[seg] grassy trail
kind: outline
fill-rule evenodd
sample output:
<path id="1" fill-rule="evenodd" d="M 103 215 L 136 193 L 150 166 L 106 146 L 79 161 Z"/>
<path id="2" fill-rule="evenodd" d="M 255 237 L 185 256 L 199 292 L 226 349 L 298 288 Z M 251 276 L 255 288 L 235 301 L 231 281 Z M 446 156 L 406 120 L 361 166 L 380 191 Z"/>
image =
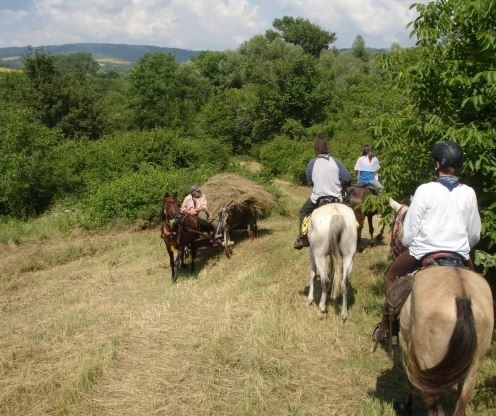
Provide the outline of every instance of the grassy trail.
<path id="1" fill-rule="evenodd" d="M 399 361 L 393 365 L 383 350 L 370 354 L 370 333 L 380 314 L 382 299 L 382 274 L 386 265 L 387 245 L 371 248 L 355 257 L 351 285 L 349 323 L 342 325 L 336 308 L 330 304 L 327 319 L 319 319 L 316 307 L 307 307 L 305 293 L 308 285 L 309 263 L 307 250 L 295 251 L 292 246 L 296 231 L 297 211 L 309 189 L 280 182 L 279 187 L 287 197 L 291 218 L 273 217 L 260 222 L 261 236 L 253 242 L 235 235 L 234 256 L 229 260 L 216 249 L 201 250 L 195 275 L 183 270 L 176 285 L 171 284 L 167 256 L 157 230 L 118 232 L 102 235 L 73 235 L 0 248 L 0 304 L 3 324 L 0 328 L 0 415 L 387 415 L 395 415 L 392 404 L 401 398 L 404 377 Z M 496 415 L 494 374 L 496 359 L 494 346 L 484 365 L 469 415 Z M 418 400 L 414 411 L 424 410 Z"/>

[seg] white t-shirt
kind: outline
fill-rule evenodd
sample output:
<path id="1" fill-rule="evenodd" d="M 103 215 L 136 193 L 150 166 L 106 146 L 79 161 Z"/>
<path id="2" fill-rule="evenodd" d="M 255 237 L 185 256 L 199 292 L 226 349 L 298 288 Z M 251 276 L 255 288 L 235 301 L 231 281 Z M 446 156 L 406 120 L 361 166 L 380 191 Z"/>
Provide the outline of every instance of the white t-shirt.
<path id="1" fill-rule="evenodd" d="M 481 223 L 475 191 L 471 187 L 461 184 L 454 188 L 451 192 L 443 185 L 437 182 L 431 182 L 418 186 L 409 209 L 405 217 L 402 244 L 408 248 L 411 255 L 417 259 L 421 259 L 426 254 L 437 251 L 447 251 L 456 252 L 468 260 L 470 250 L 480 240 Z"/>
<path id="2" fill-rule="evenodd" d="M 368 156 L 365 155 L 360 157 L 357 159 L 354 169 L 355 171 L 359 171 L 376 172 L 380 167 L 379 161 L 378 158 L 374 156 L 371 160 L 370 160 Z"/>

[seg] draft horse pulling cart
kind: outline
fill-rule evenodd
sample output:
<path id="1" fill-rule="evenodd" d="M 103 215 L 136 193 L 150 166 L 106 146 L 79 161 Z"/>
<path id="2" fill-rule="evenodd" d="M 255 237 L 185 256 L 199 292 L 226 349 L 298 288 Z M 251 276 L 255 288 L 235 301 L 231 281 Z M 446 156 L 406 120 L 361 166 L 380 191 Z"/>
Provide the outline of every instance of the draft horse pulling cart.
<path id="1" fill-rule="evenodd" d="M 218 214 L 213 224 L 215 228 L 214 234 L 202 229 L 200 222 L 196 216 L 180 212 L 180 205 L 175 194 L 166 194 L 163 205 L 162 216 L 161 237 L 164 241 L 169 256 L 172 282 L 175 283 L 177 280 L 179 268 L 184 265 L 185 256 L 188 252 L 191 257 L 191 262 L 190 271 L 194 272 L 194 264 L 196 255 L 199 247 L 222 247 L 227 257 L 230 258 L 232 254 L 232 247 L 233 243 L 230 239 L 230 231 L 228 223 L 229 212 L 227 206 L 222 208 Z"/>

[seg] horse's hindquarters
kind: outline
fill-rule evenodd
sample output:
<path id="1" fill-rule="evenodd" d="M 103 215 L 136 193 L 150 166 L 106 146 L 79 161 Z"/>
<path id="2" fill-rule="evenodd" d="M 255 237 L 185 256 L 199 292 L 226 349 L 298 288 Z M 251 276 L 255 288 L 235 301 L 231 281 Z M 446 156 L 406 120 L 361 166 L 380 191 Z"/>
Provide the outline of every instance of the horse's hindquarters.
<path id="1" fill-rule="evenodd" d="M 430 266 L 415 275 L 411 294 L 400 314 L 401 330 L 407 345 L 405 363 L 405 367 L 409 380 L 423 395 L 427 399 L 437 398 L 450 387 L 459 383 L 463 385 L 457 408 L 463 408 L 470 397 L 480 363 L 490 346 L 494 324 L 493 298 L 489 286 L 483 277 L 466 269 L 444 266 Z"/>

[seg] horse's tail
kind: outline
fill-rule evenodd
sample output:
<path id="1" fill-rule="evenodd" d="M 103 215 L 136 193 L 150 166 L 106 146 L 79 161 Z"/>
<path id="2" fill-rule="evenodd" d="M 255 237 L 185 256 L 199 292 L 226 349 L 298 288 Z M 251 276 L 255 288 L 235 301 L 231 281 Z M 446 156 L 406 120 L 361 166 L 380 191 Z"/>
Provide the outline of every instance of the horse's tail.
<path id="1" fill-rule="evenodd" d="M 474 356 L 477 349 L 477 336 L 472 308 L 470 299 L 464 298 L 456 297 L 456 306 L 457 320 L 451 337 L 448 345 L 448 349 L 444 357 L 438 364 L 431 368 L 422 370 L 415 356 L 415 352 L 412 345 L 407 353 L 409 358 L 406 362 L 405 367 L 408 378 L 414 387 L 421 391 L 424 395 L 436 397 L 463 379 L 473 362 Z"/>
<path id="2" fill-rule="evenodd" d="M 343 232 L 345 228 L 345 221 L 342 215 L 335 215 L 331 221 L 329 233 L 330 241 L 329 241 L 331 264 L 331 268 L 333 272 L 331 299 L 336 299 L 341 293 L 342 267 L 342 256 L 340 250 L 339 243 Z"/>

